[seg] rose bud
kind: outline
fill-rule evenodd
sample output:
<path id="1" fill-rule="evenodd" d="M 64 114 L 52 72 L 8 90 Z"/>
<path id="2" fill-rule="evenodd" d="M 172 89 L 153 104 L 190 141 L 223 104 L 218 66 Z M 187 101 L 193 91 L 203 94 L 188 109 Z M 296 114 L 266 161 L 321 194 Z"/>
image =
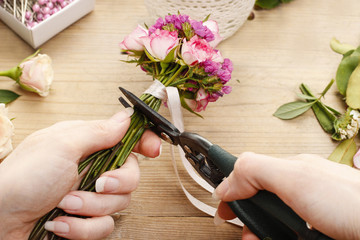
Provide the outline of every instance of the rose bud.
<path id="1" fill-rule="evenodd" d="M 53 69 L 51 63 L 51 59 L 48 55 L 44 54 L 37 54 L 37 52 L 24 60 L 17 66 L 7 71 L 0 72 L 0 76 L 6 76 L 12 79 L 18 83 L 20 87 L 28 91 L 34 92 L 44 97 L 48 95 L 53 79 L 54 75 Z"/>
<path id="2" fill-rule="evenodd" d="M 50 88 L 54 75 L 53 69 L 51 63 L 51 59 L 48 55 L 44 54 L 39 54 L 36 57 L 29 59 L 19 65 L 22 69 L 22 74 L 19 79 L 18 84 L 24 89 L 28 91 L 35 92 L 40 95 L 44 97 L 48 95 Z"/>

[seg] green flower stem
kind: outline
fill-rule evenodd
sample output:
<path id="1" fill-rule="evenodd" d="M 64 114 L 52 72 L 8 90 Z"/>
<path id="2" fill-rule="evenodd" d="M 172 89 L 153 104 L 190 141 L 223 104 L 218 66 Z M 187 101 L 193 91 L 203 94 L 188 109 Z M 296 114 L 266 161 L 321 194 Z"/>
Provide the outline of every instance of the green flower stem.
<path id="1" fill-rule="evenodd" d="M 22 69 L 20 67 L 16 66 L 17 67 L 14 67 L 6 71 L 0 71 L 0 76 L 5 76 L 10 78 L 14 80 L 14 81 L 18 81 L 18 80 L 22 73 Z"/>

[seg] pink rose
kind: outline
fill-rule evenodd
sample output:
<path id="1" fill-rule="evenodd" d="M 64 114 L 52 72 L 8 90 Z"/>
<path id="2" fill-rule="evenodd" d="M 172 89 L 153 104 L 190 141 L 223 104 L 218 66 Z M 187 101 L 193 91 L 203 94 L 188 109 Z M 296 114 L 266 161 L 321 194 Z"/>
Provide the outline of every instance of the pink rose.
<path id="1" fill-rule="evenodd" d="M 215 39 L 209 42 L 210 46 L 212 46 L 214 48 L 223 40 L 223 36 L 222 38 L 219 33 L 219 28 L 217 22 L 213 20 L 208 20 L 203 23 L 204 27 L 205 25 L 213 34 Z"/>
<path id="2" fill-rule="evenodd" d="M 204 38 L 203 40 L 196 35 L 187 42 L 185 38 L 184 40 L 181 51 L 182 58 L 187 65 L 193 66 L 199 63 L 203 62 L 208 59 L 211 59 L 217 62 L 221 62 L 223 58 L 222 57 L 219 51 L 215 51 Z"/>
<path id="3" fill-rule="evenodd" d="M 11 138 L 13 135 L 14 127 L 12 123 L 8 117 L 7 110 L 8 109 L 4 106 L 6 105 L 2 103 L 0 105 L 0 159 L 4 158 L 13 150 Z"/>
<path id="4" fill-rule="evenodd" d="M 156 29 L 156 31 L 149 36 L 140 37 L 143 42 L 145 48 L 150 55 L 156 60 L 164 60 L 173 49 L 177 47 L 179 43 L 178 35 L 177 31 L 171 32 L 164 30 Z M 176 53 L 174 51 L 174 55 L 170 61 L 172 61 L 175 56 Z"/>
<path id="5" fill-rule="evenodd" d="M 48 55 L 44 54 L 39 54 L 36 56 L 28 59 L 20 64 L 19 66 L 22 70 L 22 73 L 19 78 L 18 82 L 20 86 L 24 89 L 28 91 L 34 92 L 44 97 L 48 95 L 53 79 L 54 75 L 53 69 L 51 63 L 51 59 Z"/>
<path id="6" fill-rule="evenodd" d="M 126 50 L 138 51 L 142 51 L 144 50 L 144 46 L 142 40 L 139 38 L 146 36 L 148 36 L 148 30 L 145 29 L 139 25 L 138 26 L 132 33 L 125 37 L 123 41 L 119 44 L 121 49 Z"/>
<path id="7" fill-rule="evenodd" d="M 200 112 L 206 109 L 207 106 L 209 102 L 209 99 L 208 101 L 209 94 L 205 92 L 205 90 L 201 88 L 197 93 L 195 99 L 186 99 L 185 97 L 185 101 L 189 108 L 193 110 L 195 112 Z"/>

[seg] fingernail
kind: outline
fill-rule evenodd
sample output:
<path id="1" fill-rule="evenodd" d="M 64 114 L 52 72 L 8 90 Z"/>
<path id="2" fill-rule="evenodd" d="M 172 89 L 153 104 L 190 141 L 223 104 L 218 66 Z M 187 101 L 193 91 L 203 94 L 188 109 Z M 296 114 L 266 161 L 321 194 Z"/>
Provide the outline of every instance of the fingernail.
<path id="1" fill-rule="evenodd" d="M 101 178 L 97 179 L 95 186 L 96 192 L 100 193 L 107 192 L 111 192 L 116 190 L 120 188 L 120 181 L 117 179 L 110 177 L 99 177 Z"/>
<path id="2" fill-rule="evenodd" d="M 162 142 L 160 140 L 159 153 L 158 157 L 161 156 L 162 152 Z"/>
<path id="3" fill-rule="evenodd" d="M 227 178 L 225 178 L 222 182 L 214 191 L 212 195 L 213 199 L 217 200 L 221 200 L 225 194 L 228 190 L 229 188 L 229 184 Z"/>
<path id="4" fill-rule="evenodd" d="M 212 192 L 212 197 L 213 199 L 218 201 L 221 200 L 221 199 L 216 192 L 216 190 L 214 190 L 213 194 Z"/>
<path id="5" fill-rule="evenodd" d="M 66 195 L 58 205 L 58 207 L 63 209 L 66 210 L 78 210 L 82 208 L 83 204 L 83 203 L 82 199 L 76 196 L 70 195 Z"/>
<path id="6" fill-rule="evenodd" d="M 217 227 L 218 226 L 222 224 L 225 223 L 225 220 L 220 217 L 218 213 L 218 211 L 216 211 L 214 218 L 214 223 Z"/>
<path id="7" fill-rule="evenodd" d="M 129 108 L 125 108 L 125 110 L 129 116 L 132 116 L 134 112 L 134 109 L 131 107 L 127 107 Z"/>
<path id="8" fill-rule="evenodd" d="M 132 108 L 125 108 L 125 110 L 114 115 L 114 116 L 111 118 L 117 122 L 122 122 L 129 118 L 134 112 L 134 109 Z"/>
<path id="9" fill-rule="evenodd" d="M 59 221 L 47 221 L 44 226 L 44 228 L 48 231 L 49 231 L 57 233 L 68 233 L 70 230 L 69 225 L 67 223 Z"/>

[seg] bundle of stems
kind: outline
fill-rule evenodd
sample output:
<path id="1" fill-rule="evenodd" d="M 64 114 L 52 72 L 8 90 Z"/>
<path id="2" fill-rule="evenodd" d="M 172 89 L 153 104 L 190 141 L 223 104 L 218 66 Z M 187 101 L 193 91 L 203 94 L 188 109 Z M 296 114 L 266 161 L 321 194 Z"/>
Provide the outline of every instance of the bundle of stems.
<path id="1" fill-rule="evenodd" d="M 81 173 L 89 166 L 88 170 L 81 182 L 79 190 L 95 192 L 95 182 L 104 172 L 116 169 L 122 166 L 133 149 L 141 137 L 145 130 L 149 127 L 149 123 L 145 117 L 135 109 L 135 111 L 131 118 L 130 126 L 127 132 L 121 141 L 111 148 L 99 151 L 91 155 L 79 164 L 78 171 L 79 175 Z M 28 239 L 31 240 L 43 240 L 47 235 L 49 240 L 57 240 L 62 238 L 52 233 L 45 230 L 44 226 L 47 221 L 50 221 L 59 216 L 70 216 L 59 208 L 55 208 L 38 221 Z M 175 63 L 162 69 L 160 64 L 156 64 L 153 74 L 164 86 L 170 86 L 186 67 Z M 141 94 L 140 99 L 157 112 L 161 105 L 161 100 L 149 94 Z"/>

